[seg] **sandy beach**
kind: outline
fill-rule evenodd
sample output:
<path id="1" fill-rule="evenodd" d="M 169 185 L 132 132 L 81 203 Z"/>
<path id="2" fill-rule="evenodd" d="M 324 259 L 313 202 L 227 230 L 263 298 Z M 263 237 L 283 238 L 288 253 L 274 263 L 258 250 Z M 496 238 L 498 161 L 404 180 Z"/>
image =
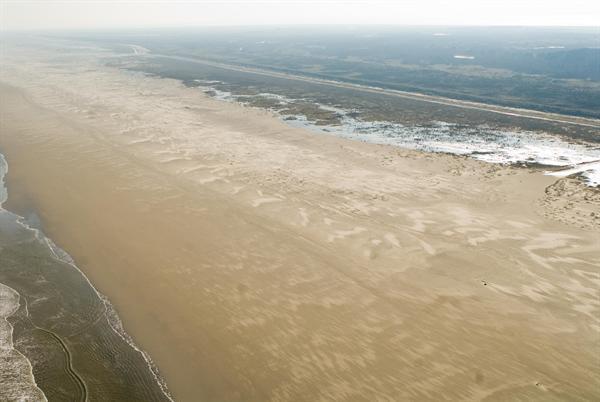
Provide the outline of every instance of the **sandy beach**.
<path id="1" fill-rule="evenodd" d="M 423 153 L 341 139 L 290 127 L 269 112 L 218 101 L 178 82 L 93 65 L 90 61 L 68 71 L 55 63 L 6 64 L 0 89 L 0 151 L 9 163 L 7 208 L 25 217 L 37 213 L 45 233 L 73 257 L 94 285 L 113 303 L 131 337 L 153 358 L 176 401 L 451 400 L 593 400 L 600 395 L 600 301 L 600 194 L 575 179 L 545 176 L 541 170 L 494 165 L 453 155 Z"/>

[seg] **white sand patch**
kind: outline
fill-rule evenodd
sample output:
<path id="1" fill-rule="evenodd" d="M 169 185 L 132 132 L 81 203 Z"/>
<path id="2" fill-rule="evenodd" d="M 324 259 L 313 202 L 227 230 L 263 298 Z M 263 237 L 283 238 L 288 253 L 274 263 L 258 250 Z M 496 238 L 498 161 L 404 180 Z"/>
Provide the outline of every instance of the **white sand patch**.
<path id="1" fill-rule="evenodd" d="M 234 186 L 231 192 L 232 195 L 236 195 L 246 186 L 242 185 L 240 186 Z"/>
<path id="2" fill-rule="evenodd" d="M 299 208 L 299 214 L 301 218 L 301 220 L 300 224 L 305 227 L 310 223 L 310 218 L 309 220 L 308 214 L 305 208 Z"/>
<path id="3" fill-rule="evenodd" d="M 584 163 L 574 166 L 568 169 L 550 172 L 546 172 L 547 176 L 548 175 L 559 177 L 565 177 L 576 174 L 581 174 L 585 179 L 587 184 L 593 187 L 600 186 L 600 161 L 593 161 L 595 162 Z"/>
<path id="4" fill-rule="evenodd" d="M 395 235 L 391 233 L 386 233 L 384 236 L 385 239 L 391 244 L 396 247 L 400 247 L 400 243 Z"/>
<path id="5" fill-rule="evenodd" d="M 253 200 L 251 205 L 254 207 L 258 207 L 264 204 L 278 202 L 284 201 L 282 199 L 275 197 L 261 197 L 263 198 L 258 198 Z"/>
<path id="6" fill-rule="evenodd" d="M 420 243 L 423 249 L 427 254 L 431 255 L 435 255 L 436 252 L 435 248 L 428 243 L 422 240 L 419 240 Z"/>
<path id="7" fill-rule="evenodd" d="M 338 230 L 333 233 L 335 234 L 330 234 L 327 239 L 328 242 L 333 242 L 337 240 L 344 239 L 350 236 L 354 235 L 359 234 L 366 231 L 367 229 L 363 227 L 356 226 L 351 230 Z"/>
<path id="8" fill-rule="evenodd" d="M 129 46 L 133 52 L 134 55 L 142 55 L 150 53 L 150 50 L 142 46 L 129 44 L 130 45 L 126 45 Z"/>
<path id="9" fill-rule="evenodd" d="M 197 182 L 201 184 L 206 184 L 214 182 L 220 179 L 220 177 L 215 176 L 211 176 L 209 177 L 204 178 L 200 179 L 197 179 Z"/>

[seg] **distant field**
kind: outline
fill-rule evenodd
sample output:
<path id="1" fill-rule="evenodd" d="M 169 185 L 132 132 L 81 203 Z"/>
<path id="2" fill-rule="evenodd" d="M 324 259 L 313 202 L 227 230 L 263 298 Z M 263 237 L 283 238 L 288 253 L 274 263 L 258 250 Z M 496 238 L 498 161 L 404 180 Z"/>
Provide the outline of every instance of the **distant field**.
<path id="1" fill-rule="evenodd" d="M 76 37 L 118 47 L 127 43 L 144 47 L 155 53 L 193 57 L 349 82 L 514 107 L 588 117 L 600 118 L 600 33 L 592 28 L 448 28 L 439 27 L 419 28 L 327 28 L 303 29 L 281 28 L 165 30 L 111 33 L 80 34 Z M 123 47 L 123 51 L 131 52 L 131 48 Z"/>
<path id="2" fill-rule="evenodd" d="M 572 139 L 593 142 L 600 141 L 597 126 L 566 124 L 560 122 L 505 114 L 489 111 L 437 103 L 365 91 L 350 87 L 334 86 L 268 75 L 217 67 L 189 60 L 175 59 L 164 57 L 148 57 L 140 58 L 136 56 L 131 58 L 109 59 L 109 63 L 115 66 L 180 80 L 189 86 L 209 87 L 214 89 L 206 92 L 212 96 L 218 96 L 215 91 L 234 96 L 236 100 L 252 106 L 271 109 L 277 111 L 283 115 L 302 115 L 322 126 L 339 124 L 341 116 L 338 112 L 320 106 L 340 107 L 352 111 L 352 115 L 362 121 L 379 122 L 383 121 L 411 126 L 432 126 L 441 121 L 464 127 L 480 128 L 487 127 L 508 130 L 517 129 L 521 130 L 547 132 L 560 135 Z M 283 97 L 286 101 L 282 103 L 278 97 Z"/>

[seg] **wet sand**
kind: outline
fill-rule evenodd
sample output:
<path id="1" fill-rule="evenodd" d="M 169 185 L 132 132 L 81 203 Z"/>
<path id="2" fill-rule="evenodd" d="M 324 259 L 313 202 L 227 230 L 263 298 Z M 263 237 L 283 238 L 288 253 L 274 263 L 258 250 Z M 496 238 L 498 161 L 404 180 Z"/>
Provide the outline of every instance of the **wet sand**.
<path id="1" fill-rule="evenodd" d="M 0 283 L 0 360 L 2 363 L 0 366 L 0 387 L 2 390 L 3 399 L 10 400 L 25 400 L 32 401 L 45 400 L 42 392 L 35 383 L 32 373 L 32 368 L 27 358 L 15 349 L 13 343 L 13 328 L 7 318 L 13 315 L 19 308 L 19 294 L 11 288 Z"/>
<path id="2" fill-rule="evenodd" d="M 565 178 L 560 182 L 585 194 L 562 204 L 569 191 L 545 192 L 557 179 L 533 170 L 497 166 L 453 156 L 427 154 L 315 135 L 286 125 L 267 112 L 219 102 L 174 81 L 85 66 L 67 75 L 45 65 L 15 67 L 2 76 L 11 86 L 2 85 L 0 148 L 10 164 L 8 208 L 23 215 L 36 210 L 48 235 L 70 253 L 95 286 L 113 302 L 127 330 L 157 364 L 176 400 L 513 400 L 592 400 L 599 396 L 599 293 L 600 239 L 597 222 L 590 214 L 599 204 L 595 192 Z"/>

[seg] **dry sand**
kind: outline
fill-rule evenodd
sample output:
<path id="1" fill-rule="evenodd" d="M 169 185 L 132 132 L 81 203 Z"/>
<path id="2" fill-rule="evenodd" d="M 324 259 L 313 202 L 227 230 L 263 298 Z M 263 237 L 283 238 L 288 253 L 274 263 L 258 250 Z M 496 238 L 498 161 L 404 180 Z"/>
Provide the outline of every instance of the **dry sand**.
<path id="1" fill-rule="evenodd" d="M 79 69 L 56 63 L 12 64 L 3 70 L 0 108 L 0 150 L 9 161 L 9 208 L 24 215 L 36 210 L 49 237 L 70 253 L 95 286 L 113 302 L 132 338 L 153 357 L 176 400 L 307 400 L 591 400 L 600 397 L 600 241 L 598 219 L 598 194 L 567 178 L 546 192 L 558 179 L 530 170 L 490 165 L 460 157 L 426 154 L 344 140 L 291 128 L 267 112 L 216 101 L 174 81 L 121 72 L 81 62 Z"/>

